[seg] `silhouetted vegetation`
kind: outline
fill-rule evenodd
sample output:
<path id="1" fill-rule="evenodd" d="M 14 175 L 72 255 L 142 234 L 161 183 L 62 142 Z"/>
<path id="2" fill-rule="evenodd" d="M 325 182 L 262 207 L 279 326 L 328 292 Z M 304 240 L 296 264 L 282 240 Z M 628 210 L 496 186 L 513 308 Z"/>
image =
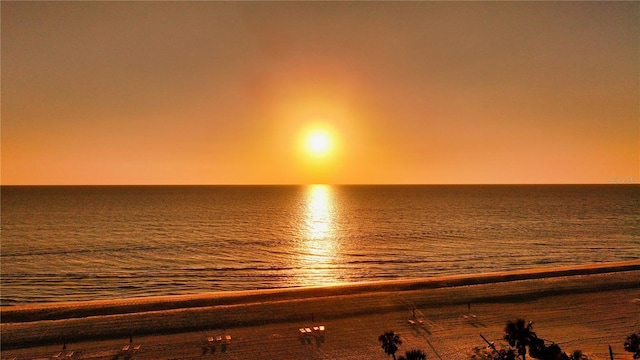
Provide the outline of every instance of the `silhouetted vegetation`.
<path id="1" fill-rule="evenodd" d="M 472 351 L 470 358 L 472 360 L 516 360 L 516 355 L 513 349 L 500 349 L 493 347 L 475 347 Z"/>
<path id="2" fill-rule="evenodd" d="M 582 360 L 589 359 L 579 350 L 575 350 L 570 356 L 563 352 L 559 345 L 552 342 L 550 345 L 545 344 L 545 340 L 539 338 L 533 330 L 533 325 L 531 321 L 525 325 L 524 319 L 519 319 L 514 322 L 509 321 L 506 326 L 504 339 L 513 347 L 517 350 L 518 355 L 524 360 L 526 359 L 526 351 L 527 347 L 530 356 L 535 359 L 544 360 Z M 514 359 L 507 352 L 499 358 L 506 359 Z"/>
<path id="3" fill-rule="evenodd" d="M 397 334 L 392 331 L 387 331 L 379 336 L 378 340 L 381 344 L 382 349 L 384 350 L 387 355 L 393 356 L 393 359 L 396 360 L 395 354 L 398 350 L 398 346 L 402 344 L 402 342 Z"/>
<path id="4" fill-rule="evenodd" d="M 587 356 L 583 354 L 581 350 L 574 350 L 570 359 L 577 360 L 581 360 L 583 359 L 588 360 L 588 358 Z"/>
<path id="5" fill-rule="evenodd" d="M 412 350 L 410 350 L 405 352 L 405 356 L 400 356 L 398 360 L 426 360 L 426 355 L 423 351 L 416 349 Z"/>
<path id="6" fill-rule="evenodd" d="M 639 331 L 628 336 L 624 344 L 624 349 L 628 352 L 634 353 L 633 354 L 633 358 L 636 359 L 640 359 L 640 331 Z"/>
<path id="7" fill-rule="evenodd" d="M 514 322 L 510 321 L 506 323 L 504 340 L 508 342 L 510 346 L 514 347 L 517 351 L 519 356 L 521 356 L 523 360 L 526 360 L 526 347 L 530 344 L 531 340 L 537 338 L 535 333 L 532 330 L 532 322 L 529 322 L 526 326 L 523 319 L 519 319 Z"/>
<path id="8" fill-rule="evenodd" d="M 380 335 L 378 339 L 383 349 L 388 356 L 393 356 L 394 360 L 396 359 L 395 354 L 398 350 L 398 346 L 402 344 L 400 337 L 394 331 L 388 331 Z M 426 360 L 426 354 L 422 350 L 416 349 L 406 351 L 404 356 L 400 356 L 397 360 Z"/>

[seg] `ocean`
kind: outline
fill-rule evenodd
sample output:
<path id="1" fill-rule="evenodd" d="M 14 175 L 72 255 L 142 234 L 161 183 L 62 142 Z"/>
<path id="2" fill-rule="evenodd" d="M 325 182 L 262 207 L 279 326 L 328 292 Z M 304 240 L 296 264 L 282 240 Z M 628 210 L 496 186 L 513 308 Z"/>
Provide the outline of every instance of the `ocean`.
<path id="1" fill-rule="evenodd" d="M 1 186 L 0 299 L 2 305 L 67 301 L 116 299 L 135 297 L 321 285 L 477 273 L 640 259 L 640 185 L 482 185 L 262 186 Z"/>

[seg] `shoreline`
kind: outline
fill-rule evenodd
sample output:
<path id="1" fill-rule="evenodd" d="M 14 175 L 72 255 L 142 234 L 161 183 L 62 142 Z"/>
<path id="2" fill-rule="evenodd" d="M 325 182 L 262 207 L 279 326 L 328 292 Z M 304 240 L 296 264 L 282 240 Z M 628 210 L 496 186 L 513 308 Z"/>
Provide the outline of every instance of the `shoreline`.
<path id="1" fill-rule="evenodd" d="M 244 303 L 312 298 L 330 296 L 353 295 L 368 293 L 433 289 L 486 284 L 559 277 L 610 273 L 640 270 L 640 259 L 631 261 L 577 265 L 561 267 L 546 267 L 518 270 L 444 276 L 410 279 L 376 281 L 317 286 L 215 292 L 196 294 L 156 296 L 87 301 L 33 303 L 0 307 L 0 323 L 26 322 L 44 320 L 59 320 L 67 318 L 134 313 L 140 312 L 170 310 L 189 308 L 240 304 Z"/>
<path id="2" fill-rule="evenodd" d="M 0 309 L 2 344 L 3 349 L 37 346 L 59 342 L 61 338 L 71 341 L 77 341 L 126 337 L 130 333 L 141 335 L 180 333 L 213 329 L 263 326 L 269 324 L 295 323 L 314 316 L 327 321 L 376 314 L 385 314 L 415 308 L 431 308 L 490 303 L 523 303 L 556 296 L 623 290 L 640 290 L 640 261 L 623 262 L 563 267 L 543 268 L 471 275 L 461 275 L 413 280 L 401 280 L 317 287 L 259 290 L 118 300 L 15 306 Z"/>

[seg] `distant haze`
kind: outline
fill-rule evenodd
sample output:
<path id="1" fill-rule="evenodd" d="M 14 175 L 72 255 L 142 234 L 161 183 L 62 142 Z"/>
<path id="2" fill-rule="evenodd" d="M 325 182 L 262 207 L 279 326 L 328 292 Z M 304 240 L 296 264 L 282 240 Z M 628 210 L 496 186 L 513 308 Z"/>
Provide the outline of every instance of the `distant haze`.
<path id="1" fill-rule="evenodd" d="M 21 2 L 1 1 L 2 146 L 2 184 L 174 184 L 425 183 L 577 183 L 640 182 L 640 2 Z M 301 136 L 315 126 L 330 130 L 333 149 L 325 158 L 309 156 L 301 144 Z"/>

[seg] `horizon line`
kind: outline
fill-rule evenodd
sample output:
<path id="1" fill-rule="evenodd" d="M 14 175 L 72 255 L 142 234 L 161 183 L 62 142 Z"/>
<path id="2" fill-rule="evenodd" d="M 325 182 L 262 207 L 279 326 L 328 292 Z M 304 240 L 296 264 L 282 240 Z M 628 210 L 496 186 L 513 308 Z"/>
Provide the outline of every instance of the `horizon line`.
<path id="1" fill-rule="evenodd" d="M 164 184 L 0 184 L 0 187 L 10 186 L 15 187 L 93 187 L 160 187 L 164 186 L 171 187 L 179 187 L 220 186 L 312 186 L 316 185 L 339 186 L 554 186 L 605 185 L 640 185 L 640 182 L 626 181 L 609 181 L 611 182 L 577 183 L 482 183 L 276 183 L 272 184 L 268 183 L 247 183 L 233 184 L 221 183 L 217 184 L 213 183 L 207 184 L 203 183 L 183 184 L 172 183 Z"/>

